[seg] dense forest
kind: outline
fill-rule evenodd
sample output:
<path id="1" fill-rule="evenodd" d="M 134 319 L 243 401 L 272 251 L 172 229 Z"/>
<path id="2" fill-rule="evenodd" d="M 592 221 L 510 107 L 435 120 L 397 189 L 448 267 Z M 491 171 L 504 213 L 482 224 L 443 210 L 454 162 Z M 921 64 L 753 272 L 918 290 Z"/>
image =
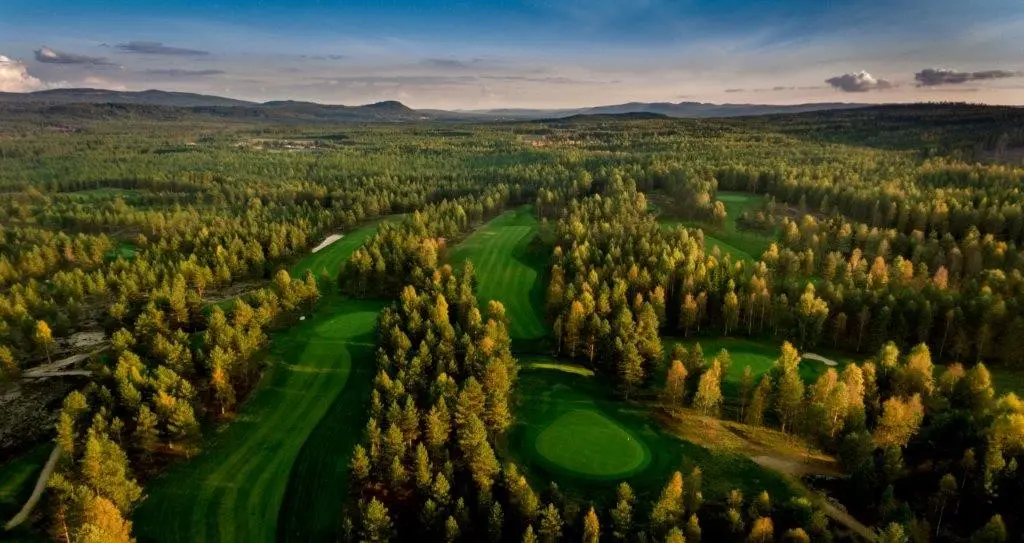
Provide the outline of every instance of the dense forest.
<path id="1" fill-rule="evenodd" d="M 74 115 L 62 122 L 21 116 L 0 125 L 0 386 L 28 393 L 57 378 L 70 393 L 37 398 L 48 423 L 2 445 L 0 459 L 17 459 L 39 441 L 56 445 L 57 463 L 25 535 L 69 542 L 134 541 L 133 513 L 145 499 L 147 484 L 201 456 L 224 428 L 247 423 L 246 405 L 280 364 L 271 355 L 274 340 L 339 300 L 379 300 L 372 357 L 351 362 L 368 369 L 366 410 L 323 423 L 337 432 L 358 434 L 355 449 L 332 452 L 348 470 L 336 480 L 345 499 L 332 505 L 337 527 L 325 540 L 561 541 L 843 541 L 865 537 L 836 518 L 834 501 L 882 541 L 1012 541 L 1024 531 L 1015 512 L 1024 507 L 1024 404 L 1011 388 L 997 387 L 992 376 L 1024 373 L 1024 168 L 1002 159 L 1021 144 L 1022 111 L 950 104 L 878 108 L 727 120 L 579 118 L 551 122 L 310 126 L 251 121 Z M 654 427 L 679 416 L 726 422 L 813 447 L 837 463 L 836 476 L 809 478 L 789 497 L 756 487 L 715 493 L 707 475 L 680 457 L 667 462 L 656 484 L 628 476 L 583 484 L 555 481 L 516 452 L 517 412 L 531 401 L 519 384 L 538 352 L 609 384 L 606 400 L 646 414 Z M 451 250 L 504 211 L 527 205 L 538 222 L 523 238 L 540 260 L 534 305 L 550 334 L 527 345 L 509 332 L 517 313 L 478 295 L 493 263 L 474 259 L 452 266 Z M 321 240 L 373 223 L 376 231 L 333 266 L 290 272 Z M 725 349 L 705 356 L 700 344 L 724 338 L 768 345 L 779 354 L 762 373 Z M 809 376 L 805 354 L 820 352 L 839 360 Z M 715 241 L 726 230 L 751 243 L 740 252 Z M 18 428 L 19 411 L 10 409 L 1 431 Z M 736 214 L 728 197 L 751 203 Z"/>

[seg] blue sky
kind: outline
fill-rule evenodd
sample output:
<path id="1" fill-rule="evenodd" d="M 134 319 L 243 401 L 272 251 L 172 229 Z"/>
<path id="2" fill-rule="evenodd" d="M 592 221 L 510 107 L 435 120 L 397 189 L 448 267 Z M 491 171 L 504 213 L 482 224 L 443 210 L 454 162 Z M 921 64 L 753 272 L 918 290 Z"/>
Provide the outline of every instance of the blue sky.
<path id="1" fill-rule="evenodd" d="M 217 94 L 253 100 L 296 99 L 349 104 L 395 99 L 423 108 L 568 107 L 635 101 L 685 101 L 792 103 L 822 101 L 894 102 L 944 100 L 1024 104 L 1024 3 L 1019 0 L 773 0 L 491 0 L 440 2 L 417 0 L 342 1 L 338 0 L 222 0 L 209 2 L 113 0 L 0 0 L 0 90 L 24 91 L 75 85 L 136 90 L 151 88 Z"/>

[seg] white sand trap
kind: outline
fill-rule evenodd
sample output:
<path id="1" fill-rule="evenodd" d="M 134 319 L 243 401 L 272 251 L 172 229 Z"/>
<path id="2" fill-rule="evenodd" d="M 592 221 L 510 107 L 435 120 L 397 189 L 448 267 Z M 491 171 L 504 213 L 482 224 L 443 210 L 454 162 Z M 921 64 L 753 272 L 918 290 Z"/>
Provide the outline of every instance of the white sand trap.
<path id="1" fill-rule="evenodd" d="M 332 244 L 333 243 L 343 238 L 343 235 L 339 234 L 333 234 L 328 237 L 311 251 L 312 253 L 316 253 Z"/>
<path id="2" fill-rule="evenodd" d="M 839 364 L 835 361 L 814 353 L 806 353 L 802 355 L 803 360 L 804 359 L 819 361 L 823 363 L 827 366 L 833 367 Z"/>

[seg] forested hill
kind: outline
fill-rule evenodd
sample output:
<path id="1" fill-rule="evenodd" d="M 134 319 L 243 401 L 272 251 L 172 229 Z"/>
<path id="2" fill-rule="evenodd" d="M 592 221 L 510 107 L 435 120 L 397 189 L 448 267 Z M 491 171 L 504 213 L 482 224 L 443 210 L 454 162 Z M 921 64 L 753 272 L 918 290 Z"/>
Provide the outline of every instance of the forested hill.
<path id="1" fill-rule="evenodd" d="M 841 103 L 819 103 L 792 105 L 734 104 L 717 104 L 693 102 L 669 103 L 634 102 L 604 106 L 564 109 L 502 109 L 467 111 L 413 110 L 398 102 L 388 101 L 359 106 L 328 105 L 310 102 L 276 101 L 261 103 L 200 94 L 154 90 L 136 92 L 95 89 L 55 89 L 30 93 L 0 93 L 0 111 L 6 114 L 86 117 L 92 115 L 110 116 L 127 114 L 158 118 L 200 115 L 234 119 L 264 119 L 284 121 L 357 122 L 424 121 L 432 120 L 459 121 L 531 120 L 576 118 L 582 116 L 646 115 L 679 118 L 710 118 L 801 113 L 867 107 L 863 104 Z M 160 108 L 155 110 L 124 106 L 143 106 Z M 179 111 L 169 111 L 165 108 L 183 108 Z"/>

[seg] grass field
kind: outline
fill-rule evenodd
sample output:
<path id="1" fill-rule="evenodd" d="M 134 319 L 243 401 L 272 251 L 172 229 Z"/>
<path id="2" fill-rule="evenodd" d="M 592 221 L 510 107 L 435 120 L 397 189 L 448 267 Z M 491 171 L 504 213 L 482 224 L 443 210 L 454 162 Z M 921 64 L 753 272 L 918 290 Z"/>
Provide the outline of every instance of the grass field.
<path id="1" fill-rule="evenodd" d="M 452 249 L 449 259 L 455 266 L 467 260 L 473 261 L 477 280 L 477 297 L 483 307 L 490 300 L 498 300 L 505 306 L 506 312 L 511 321 L 510 336 L 519 344 L 547 337 L 547 330 L 543 322 L 544 286 L 541 281 L 548 254 L 534 250 L 530 245 L 537 231 L 538 223 L 532 212 L 532 206 L 524 206 L 517 209 L 506 212 L 481 227 Z"/>
<path id="2" fill-rule="evenodd" d="M 327 534 L 336 534 L 346 483 L 348 455 L 363 426 L 366 402 L 373 374 L 372 356 L 377 315 L 384 302 L 344 300 L 328 290 L 312 316 L 271 336 L 271 367 L 234 422 L 208 440 L 200 456 L 176 466 L 147 487 L 147 496 L 134 517 L 138 541 L 235 541 L 258 542 L 284 540 L 306 541 L 331 540 Z M 294 275 L 332 261 L 341 261 L 372 234 L 376 226 L 366 226 L 294 266 Z"/>
<path id="3" fill-rule="evenodd" d="M 134 257 L 137 251 L 137 248 L 134 244 L 126 242 L 120 242 L 116 248 L 109 252 L 106 256 L 109 259 L 113 259 L 121 258 L 128 260 Z"/>
<path id="4" fill-rule="evenodd" d="M 694 228 L 699 228 L 704 232 L 705 248 L 710 252 L 717 246 L 722 253 L 730 253 L 733 257 L 750 262 L 756 261 L 772 242 L 770 236 L 757 232 L 741 230 L 737 225 L 737 220 L 744 212 L 756 209 L 761 203 L 761 196 L 740 192 L 719 191 L 717 198 L 726 206 L 727 216 L 725 224 L 720 227 L 693 221 L 682 221 L 668 217 L 659 217 L 659 222 L 666 227 L 672 227 L 680 224 Z"/>
<path id="5" fill-rule="evenodd" d="M 508 436 L 507 453 L 527 471 L 538 489 L 553 480 L 564 490 L 587 500 L 606 502 L 614 500 L 614 487 L 622 480 L 629 481 L 643 501 L 655 498 L 674 470 L 688 473 L 697 465 L 704 471 L 704 494 L 710 498 L 721 498 L 732 488 L 742 488 L 747 494 L 767 489 L 776 497 L 790 495 L 790 488 L 782 477 L 757 465 L 740 453 L 712 453 L 708 450 L 673 436 L 663 431 L 646 406 L 624 401 L 612 395 L 602 378 L 562 370 L 563 364 L 553 362 L 549 368 L 535 364 L 525 366 L 518 382 L 517 422 Z M 646 512 L 649 506 L 645 503 L 637 506 Z"/>

